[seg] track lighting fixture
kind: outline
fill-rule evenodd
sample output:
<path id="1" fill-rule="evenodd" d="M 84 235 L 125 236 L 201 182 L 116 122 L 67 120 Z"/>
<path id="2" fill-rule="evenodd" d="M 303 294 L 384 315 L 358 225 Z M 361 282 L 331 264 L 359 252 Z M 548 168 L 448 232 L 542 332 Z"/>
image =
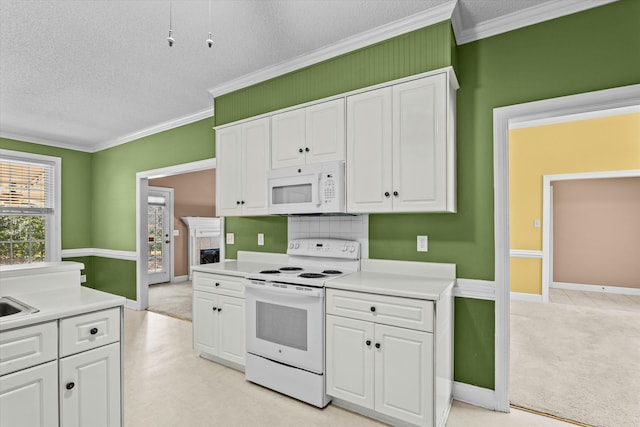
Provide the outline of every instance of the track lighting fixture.
<path id="1" fill-rule="evenodd" d="M 167 39 L 170 48 L 171 47 L 172 47 L 175 41 L 172 34 L 172 3 L 170 0 L 170 22 L 169 35 Z"/>
<path id="2" fill-rule="evenodd" d="M 212 32 L 210 31 L 209 31 L 207 40 L 206 41 L 209 48 L 212 48 L 213 44 L 212 36 Z M 209 29 L 211 29 L 211 1 L 213 0 L 209 0 Z"/>
<path id="3" fill-rule="evenodd" d="M 172 21 L 172 1 L 170 0 L 169 3 L 170 8 L 169 13 L 169 34 L 167 40 L 169 47 L 173 47 L 175 40 L 173 36 Z M 211 48 L 213 47 L 213 36 L 211 31 L 208 32 L 208 37 L 206 41 L 208 47 Z M 212 8 L 212 0 L 209 0 L 209 27 L 211 30 L 212 12 L 211 14 Z"/>

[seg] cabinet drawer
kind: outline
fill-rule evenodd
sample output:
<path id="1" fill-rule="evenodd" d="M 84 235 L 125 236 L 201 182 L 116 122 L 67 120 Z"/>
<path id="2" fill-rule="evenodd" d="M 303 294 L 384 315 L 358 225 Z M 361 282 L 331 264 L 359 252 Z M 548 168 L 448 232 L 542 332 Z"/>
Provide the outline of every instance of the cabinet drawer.
<path id="1" fill-rule="evenodd" d="M 56 321 L 0 332 L 0 376 L 32 366 L 56 359 L 58 351 L 57 336 L 57 323 Z"/>
<path id="2" fill-rule="evenodd" d="M 429 332 L 433 332 L 433 322 L 434 310 L 432 301 L 414 299 L 381 295 L 340 290 L 328 289 L 326 293 L 326 313 L 339 316 L 370 321 L 376 323 L 407 328 Z"/>
<path id="3" fill-rule="evenodd" d="M 199 290 L 213 292 L 224 295 L 244 298 L 244 286 L 240 277 L 219 275 L 199 272 L 194 272 L 193 279 L 193 286 L 194 290 Z"/>
<path id="4" fill-rule="evenodd" d="M 66 356 L 115 342 L 120 341 L 120 308 L 113 308 L 107 310 L 99 311 L 67 318 L 60 320 L 60 357 Z"/>

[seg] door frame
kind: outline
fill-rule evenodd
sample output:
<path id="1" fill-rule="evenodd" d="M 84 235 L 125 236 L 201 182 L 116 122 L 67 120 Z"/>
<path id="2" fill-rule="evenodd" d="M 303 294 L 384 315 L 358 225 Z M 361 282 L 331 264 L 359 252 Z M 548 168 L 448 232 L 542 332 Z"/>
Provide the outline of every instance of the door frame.
<path id="1" fill-rule="evenodd" d="M 549 302 L 549 289 L 553 281 L 553 182 L 562 181 L 592 179 L 621 178 L 640 177 L 640 169 L 634 170 L 624 170 L 562 174 L 546 175 L 543 176 L 543 224 L 548 225 L 543 230 L 542 267 L 542 301 L 545 303 Z"/>
<path id="2" fill-rule="evenodd" d="M 615 109 L 631 112 L 640 111 L 640 84 L 632 85 L 501 107 L 493 109 L 494 187 L 494 232 L 495 268 L 494 273 L 495 295 L 495 386 L 493 397 L 495 411 L 510 412 L 509 400 L 510 320 L 510 264 L 509 203 L 509 167 L 508 148 L 510 127 L 521 126 L 534 123 L 539 125 L 557 122 L 558 118 L 572 116 L 572 120 L 603 116 L 603 111 Z"/>
<path id="3" fill-rule="evenodd" d="M 167 230 L 169 235 L 168 238 L 170 242 L 168 249 L 168 258 L 167 253 L 163 254 L 163 265 L 166 261 L 166 271 L 168 275 L 168 283 L 174 280 L 174 241 L 173 237 L 174 221 L 174 189 L 166 187 L 148 186 L 148 193 L 151 192 L 165 193 L 167 195 L 165 207 L 165 219 L 162 220 L 167 222 L 168 226 Z M 164 283 L 163 281 L 154 283 Z"/>
<path id="4" fill-rule="evenodd" d="M 216 158 L 212 158 L 198 161 L 138 172 L 136 174 L 136 284 L 136 301 L 131 306 L 137 310 L 143 310 L 148 308 L 148 270 L 146 266 L 148 255 L 148 245 L 146 245 L 148 229 L 147 214 L 148 196 L 148 180 L 151 178 L 156 178 L 192 172 L 196 172 L 216 168 L 217 162 Z M 221 221 L 221 235 L 224 235 L 224 221 Z M 221 262 L 224 256 L 221 250 Z"/>

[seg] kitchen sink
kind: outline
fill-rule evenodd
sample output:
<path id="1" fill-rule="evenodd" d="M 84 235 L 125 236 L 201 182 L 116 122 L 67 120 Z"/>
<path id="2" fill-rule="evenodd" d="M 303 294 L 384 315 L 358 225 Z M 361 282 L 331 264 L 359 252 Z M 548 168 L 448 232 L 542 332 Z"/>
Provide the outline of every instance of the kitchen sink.
<path id="1" fill-rule="evenodd" d="M 23 315 L 32 314 L 38 312 L 39 310 L 22 302 L 11 297 L 6 296 L 4 297 L 0 297 L 0 319 L 8 316 Z"/>

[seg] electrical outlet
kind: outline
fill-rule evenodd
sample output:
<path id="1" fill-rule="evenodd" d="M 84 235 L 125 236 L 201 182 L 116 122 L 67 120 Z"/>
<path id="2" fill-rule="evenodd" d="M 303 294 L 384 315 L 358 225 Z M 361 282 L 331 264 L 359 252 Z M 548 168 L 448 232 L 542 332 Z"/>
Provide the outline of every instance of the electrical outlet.
<path id="1" fill-rule="evenodd" d="M 258 245 L 262 246 L 263 244 L 264 246 L 264 234 L 262 233 L 258 233 Z"/>
<path id="2" fill-rule="evenodd" d="M 417 236 L 417 251 L 422 252 L 427 252 L 428 250 L 428 236 L 424 235 L 426 236 Z"/>
<path id="3" fill-rule="evenodd" d="M 226 233 L 226 243 L 229 244 L 234 244 L 235 240 L 235 238 L 234 233 Z"/>

